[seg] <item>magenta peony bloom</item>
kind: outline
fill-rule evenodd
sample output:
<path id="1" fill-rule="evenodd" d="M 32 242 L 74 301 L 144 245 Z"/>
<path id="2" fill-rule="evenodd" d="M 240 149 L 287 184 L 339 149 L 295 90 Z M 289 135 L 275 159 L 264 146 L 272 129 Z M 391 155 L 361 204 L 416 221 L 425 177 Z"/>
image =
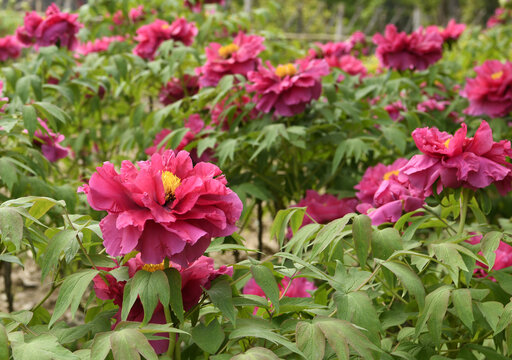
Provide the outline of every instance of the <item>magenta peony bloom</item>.
<path id="1" fill-rule="evenodd" d="M 338 58 L 334 58 L 326 59 L 330 67 L 336 67 L 340 69 L 346 73 L 353 76 L 359 75 L 360 79 L 361 79 L 367 76 L 367 70 L 363 63 L 358 59 L 351 55 L 345 55 Z M 341 81 L 345 78 L 341 74 L 337 81 Z"/>
<path id="2" fill-rule="evenodd" d="M 71 50 L 74 50 L 78 44 L 76 36 L 79 30 L 83 25 L 78 22 L 78 14 L 62 13 L 56 5 L 52 4 L 46 11 L 46 17 L 42 18 L 34 11 L 26 14 L 24 21 L 24 26 L 18 28 L 16 34 L 19 41 L 26 45 L 31 45 L 35 43 L 38 46 L 46 46 L 57 45 L 61 47 L 66 47 Z"/>
<path id="3" fill-rule="evenodd" d="M 492 136 L 492 131 L 487 122 L 483 121 L 472 138 L 466 138 L 467 128 L 465 124 L 461 124 L 461 128 L 453 136 L 436 128 L 419 128 L 413 131 L 412 136 L 418 148 L 424 154 L 414 156 L 400 171 L 399 179 L 408 180 L 417 194 L 431 195 L 433 185 L 437 184 L 436 189 L 437 193 L 446 188 L 458 188 L 463 187 L 476 190 L 494 184 L 503 195 L 509 192 L 512 188 L 512 165 L 505 158 L 512 156 L 510 141 L 506 140 L 494 142 Z"/>
<path id="4" fill-rule="evenodd" d="M 122 42 L 126 39 L 122 36 L 113 36 L 111 37 L 104 37 L 97 39 L 93 41 L 89 41 L 83 44 L 80 44 L 76 50 L 76 53 L 84 56 L 90 53 L 96 53 L 103 52 L 107 51 L 111 43 L 116 42 Z"/>
<path id="5" fill-rule="evenodd" d="M 249 72 L 248 77 L 252 83 L 247 87 L 248 91 L 254 91 L 259 97 L 257 100 L 256 109 L 267 114 L 273 109 L 277 115 L 284 116 L 292 116 L 303 112 L 305 108 L 311 101 L 320 97 L 322 89 L 320 78 L 329 73 L 329 68 L 326 60 L 311 60 L 306 58 L 298 61 L 294 64 L 279 65 L 276 69 L 268 62 L 266 63 L 267 67 L 260 65 L 257 71 L 253 71 Z"/>
<path id="6" fill-rule="evenodd" d="M 372 224 L 376 226 L 386 222 L 396 222 L 401 216 L 403 212 L 409 212 L 422 207 L 424 201 L 423 198 L 413 195 L 410 190 L 410 185 L 407 180 L 401 182 L 398 177 L 400 170 L 408 161 L 406 158 L 399 158 L 392 164 L 388 166 L 381 164 L 368 168 L 362 178 L 359 184 L 353 187 L 359 191 L 355 194 L 361 203 L 357 207 L 358 211 L 369 216 L 372 220 Z"/>
<path id="7" fill-rule="evenodd" d="M 328 194 L 321 195 L 314 190 L 306 190 L 306 197 L 292 207 L 306 207 L 306 214 L 303 220 L 301 227 L 314 222 L 321 224 L 326 224 L 334 220 L 342 217 L 349 213 L 355 212 L 358 201 L 354 198 L 344 198 L 340 199 L 332 195 Z"/>
<path id="8" fill-rule="evenodd" d="M 205 49 L 207 60 L 203 66 L 196 69 L 196 71 L 200 75 L 200 83 L 201 87 L 216 86 L 222 77 L 226 75 L 240 74 L 247 77 L 248 72 L 255 70 L 262 61 L 257 57 L 265 48 L 263 44 L 264 38 L 256 35 L 247 35 L 240 31 L 231 44 L 223 46 L 218 43 L 212 43 Z"/>
<path id="9" fill-rule="evenodd" d="M 395 102 L 387 105 L 384 108 L 388 113 L 392 120 L 397 121 L 403 120 L 403 116 L 399 113 L 402 111 L 407 111 L 407 110 L 404 104 L 399 100 Z"/>
<path id="10" fill-rule="evenodd" d="M 174 78 L 166 84 L 162 86 L 159 95 L 159 101 L 165 105 L 169 105 L 177 101 L 182 99 L 187 96 L 191 96 L 196 94 L 199 90 L 199 79 L 197 76 L 185 74 L 182 78 Z"/>
<path id="11" fill-rule="evenodd" d="M 45 121 L 38 119 L 40 125 L 44 130 L 44 132 L 38 129 L 34 132 L 33 144 L 38 147 L 40 147 L 43 154 L 50 162 L 55 162 L 60 159 L 67 157 L 68 153 L 68 149 L 61 146 L 60 143 L 65 140 L 65 136 L 61 134 L 55 133 L 48 127 Z"/>
<path id="12" fill-rule="evenodd" d="M 466 85 L 460 95 L 466 97 L 469 102 L 469 106 L 464 112 L 472 116 L 486 115 L 493 117 L 499 117 L 506 116 L 512 109 L 512 62 L 508 62 L 503 63 L 497 60 L 487 60 L 480 66 L 475 67 L 476 78 L 471 79 L 467 79 Z"/>
<path id="13" fill-rule="evenodd" d="M 497 8 L 495 11 L 494 15 L 489 18 L 486 24 L 487 28 L 491 28 L 501 24 L 503 24 L 506 22 L 507 18 L 511 16 L 511 11 L 507 9 L 503 8 Z"/>
<path id="14" fill-rule="evenodd" d="M 363 32 L 359 31 L 355 31 L 351 36 L 349 39 L 349 43 L 353 45 L 351 46 L 355 46 L 359 44 L 363 46 L 367 45 L 366 44 L 366 36 Z"/>
<path id="15" fill-rule="evenodd" d="M 144 6 L 142 5 L 140 5 L 136 7 L 129 10 L 129 17 L 132 22 L 135 23 L 139 21 L 144 20 L 145 16 Z"/>
<path id="16" fill-rule="evenodd" d="M 194 12 L 199 13 L 202 9 L 202 5 L 209 4 L 216 4 L 223 5 L 225 4 L 225 0 L 194 0 L 196 1 L 184 0 L 184 5 L 191 9 Z"/>
<path id="17" fill-rule="evenodd" d="M 5 61 L 9 59 L 15 59 L 19 57 L 21 53 L 22 45 L 20 44 L 15 36 L 10 35 L 0 39 L 0 61 Z"/>
<path id="18" fill-rule="evenodd" d="M 334 61 L 338 58 L 344 55 L 349 55 L 354 47 L 353 43 L 349 41 L 346 42 L 328 42 L 324 44 L 320 43 L 315 43 L 319 50 L 314 49 L 310 49 L 309 52 L 310 57 L 319 59 L 324 58 L 329 62 L 328 58 Z"/>
<path id="19" fill-rule="evenodd" d="M 199 301 L 203 293 L 203 289 L 209 289 L 213 280 L 219 276 L 224 274 L 232 276 L 233 271 L 232 267 L 221 266 L 218 270 L 215 270 L 213 259 L 203 256 L 202 256 L 188 267 L 183 268 L 178 264 L 171 263 L 171 266 L 176 268 L 180 272 L 182 285 L 181 290 L 184 310 L 188 311 L 194 307 Z M 93 279 L 95 292 L 97 297 L 103 300 L 113 300 L 113 303 L 119 307 L 118 311 L 114 317 L 117 322 L 111 327 L 114 328 L 121 320 L 121 315 L 123 303 L 123 294 L 126 281 L 117 281 L 111 274 L 105 274 L 108 284 L 98 275 Z M 131 279 L 137 271 L 146 271 L 153 272 L 159 270 L 164 270 L 164 264 L 144 264 L 140 258 L 140 254 L 128 260 L 123 266 L 128 267 L 128 274 Z M 144 318 L 144 312 L 141 300 L 137 298 L 127 317 L 127 321 L 133 321 L 142 322 Z M 149 322 L 159 324 L 165 324 L 166 322 L 164 310 L 162 304 L 159 302 Z M 159 355 L 168 349 L 168 340 L 153 340 L 149 342 Z M 156 334 L 163 337 L 168 337 L 168 333 Z M 100 269 L 109 271 L 115 268 L 102 268 Z"/>
<path id="20" fill-rule="evenodd" d="M 136 31 L 137 35 L 134 39 L 139 42 L 132 52 L 137 55 L 145 59 L 153 60 L 156 52 L 161 43 L 167 40 L 179 41 L 188 46 L 192 44 L 194 39 L 197 34 L 198 30 L 195 24 L 196 23 L 188 22 L 183 18 L 177 18 L 170 26 L 165 20 L 156 19 L 153 23 L 142 26 Z"/>
<path id="21" fill-rule="evenodd" d="M 409 69 L 414 70 L 424 70 L 442 58 L 442 53 L 443 37 L 437 32 L 426 32 L 421 28 L 409 35 L 404 32 L 398 32 L 394 24 L 390 24 L 386 26 L 385 35 L 378 33 L 374 35 L 373 41 L 377 46 L 376 55 L 383 67 L 401 71 Z"/>
<path id="22" fill-rule="evenodd" d="M 450 101 L 439 101 L 433 98 L 428 99 L 422 102 L 417 105 L 417 110 L 421 112 L 439 111 L 443 111 L 447 108 L 446 107 L 450 105 Z"/>
<path id="23" fill-rule="evenodd" d="M 291 279 L 291 285 L 290 282 L 290 278 L 285 276 L 278 285 L 279 291 L 281 296 L 290 297 L 301 298 L 311 297 L 311 292 L 314 292 L 317 288 L 312 281 L 310 281 L 303 277 L 298 277 Z M 243 293 L 246 294 L 255 295 L 265 297 L 265 294 L 261 288 L 252 277 L 243 288 Z"/>
<path id="24" fill-rule="evenodd" d="M 436 32 L 440 34 L 445 42 L 452 42 L 457 40 L 465 30 L 466 26 L 465 24 L 457 24 L 455 20 L 451 19 L 446 27 L 447 28 L 442 28 L 435 26 L 428 26 L 426 29 L 427 32 Z"/>
<path id="25" fill-rule="evenodd" d="M 198 114 L 192 114 L 185 123 L 184 127 L 191 129 L 185 135 L 176 149 L 173 150 L 177 153 L 185 148 L 188 144 L 197 139 L 197 135 L 204 129 L 204 122 Z M 166 144 L 159 145 L 172 131 L 168 129 L 162 129 L 156 136 L 152 147 L 150 147 L 145 150 L 146 154 L 151 155 L 155 153 L 163 154 L 166 150 Z M 190 156 L 194 164 L 201 162 L 209 162 L 214 160 L 213 153 L 210 148 L 202 153 L 201 157 L 197 157 L 197 149 L 192 149 Z M 210 129 L 209 125 L 206 129 Z"/>
<path id="26" fill-rule="evenodd" d="M 227 181 L 218 167 L 210 163 L 200 162 L 194 166 L 188 152 L 182 150 L 176 154 L 171 149 L 162 154 L 154 153 L 149 161 L 138 161 L 138 168 L 129 161 L 123 161 L 120 174 L 115 169 L 112 163 L 106 162 L 90 177 L 89 185 L 85 185 L 78 190 L 87 193 L 87 200 L 93 209 L 107 211 L 108 215 L 100 221 L 100 225 L 106 250 L 111 256 L 123 255 L 135 250 L 140 251 L 142 262 L 155 264 L 160 263 L 167 257 L 173 262 L 186 266 L 200 257 L 209 245 L 212 237 L 229 236 L 236 230 L 235 222 L 239 219 L 242 209 L 242 204 L 236 193 L 226 187 Z"/>

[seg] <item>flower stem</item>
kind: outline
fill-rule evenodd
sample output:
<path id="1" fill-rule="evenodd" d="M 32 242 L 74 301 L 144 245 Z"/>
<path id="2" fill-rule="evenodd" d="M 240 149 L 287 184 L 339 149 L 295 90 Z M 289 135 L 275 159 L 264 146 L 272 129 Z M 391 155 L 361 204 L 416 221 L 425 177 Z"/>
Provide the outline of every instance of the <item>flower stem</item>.
<path id="1" fill-rule="evenodd" d="M 457 233 L 458 236 L 462 235 L 464 229 L 467 213 L 468 205 L 472 194 L 470 189 L 462 189 L 460 197 L 460 208 L 459 221 L 459 225 Z"/>
<path id="2" fill-rule="evenodd" d="M 174 351 L 176 339 L 176 335 L 172 333 L 169 333 L 169 344 L 167 352 L 168 357 L 172 360 L 174 360 Z M 166 323 L 170 324 L 172 323 L 172 319 L 170 313 L 169 306 L 164 306 L 164 312 L 166 320 Z"/>

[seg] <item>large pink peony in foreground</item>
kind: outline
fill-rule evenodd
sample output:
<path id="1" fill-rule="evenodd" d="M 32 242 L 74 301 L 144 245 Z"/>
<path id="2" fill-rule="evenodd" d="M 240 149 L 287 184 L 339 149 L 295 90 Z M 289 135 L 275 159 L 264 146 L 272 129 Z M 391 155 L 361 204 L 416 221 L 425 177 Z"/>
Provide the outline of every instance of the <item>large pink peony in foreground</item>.
<path id="1" fill-rule="evenodd" d="M 78 22 L 78 14 L 63 13 L 54 3 L 47 10 L 44 18 L 40 17 L 35 11 L 26 14 L 24 20 L 24 25 L 16 30 L 16 34 L 19 41 L 26 46 L 34 44 L 45 47 L 46 46 L 57 45 L 61 47 L 66 47 L 71 50 L 74 50 L 78 44 L 76 36 L 79 30 L 83 25 Z"/>
<path id="2" fill-rule="evenodd" d="M 231 267 L 222 266 L 215 271 L 213 259 L 202 256 L 187 267 L 182 267 L 178 264 L 169 264 L 180 272 L 182 285 L 181 290 L 184 311 L 188 311 L 194 307 L 199 301 L 203 293 L 203 289 L 209 289 L 213 280 L 219 276 L 224 274 L 232 276 L 233 270 Z M 121 321 L 121 315 L 123 303 L 123 292 L 127 281 L 118 281 L 111 275 L 107 273 L 106 278 L 109 284 L 107 285 L 103 279 L 98 275 L 93 279 L 95 292 L 97 297 L 103 300 L 113 300 L 114 304 L 119 307 L 118 311 L 114 317 L 116 321 L 113 328 Z M 164 264 L 155 265 L 142 262 L 139 253 L 137 256 L 128 260 L 123 266 L 128 267 L 128 272 L 130 279 L 139 271 L 146 271 L 153 272 L 159 270 L 164 270 Z M 137 298 L 127 317 L 127 321 L 133 321 L 142 322 L 144 318 L 144 312 L 141 300 Z M 159 302 L 149 322 L 159 324 L 165 324 L 166 320 L 163 305 Z M 168 347 L 168 339 L 150 341 L 150 343 L 158 354 L 165 352 Z M 115 268 L 101 268 L 108 271 Z M 165 333 L 158 336 L 169 337 Z"/>
<path id="3" fill-rule="evenodd" d="M 476 116 L 483 115 L 487 115 L 491 117 L 500 117 L 508 115 L 512 109 L 512 62 L 508 62 L 503 63 L 497 60 L 487 60 L 480 66 L 475 67 L 476 78 L 468 79 L 465 87 L 461 94 L 462 96 L 467 98 L 469 102 L 469 106 L 465 111 L 467 114 Z"/>
<path id="4" fill-rule="evenodd" d="M 311 60 L 306 58 L 298 61 L 294 64 L 279 65 L 276 69 L 267 61 L 266 66 L 260 65 L 257 71 L 253 71 L 249 72 L 248 77 L 251 83 L 248 87 L 248 91 L 255 92 L 258 96 L 256 108 L 262 112 L 267 113 L 274 110 L 277 115 L 284 116 L 292 116 L 303 112 L 306 107 L 311 101 L 320 97 L 322 89 L 321 78 L 329 73 L 329 66 L 325 60 Z"/>
<path id="5" fill-rule="evenodd" d="M 188 22 L 183 18 L 178 18 L 169 25 L 165 20 L 156 19 L 153 23 L 141 26 L 136 32 L 137 36 L 134 38 L 138 43 L 133 52 L 137 55 L 145 59 L 153 60 L 156 52 L 163 41 L 170 40 L 179 41 L 188 46 L 192 44 L 198 31 L 195 23 Z"/>
<path id="6" fill-rule="evenodd" d="M 408 69 L 415 70 L 424 70 L 442 58 L 442 53 L 443 37 L 437 32 L 426 32 L 421 28 L 409 35 L 404 32 L 398 32 L 394 24 L 388 24 L 384 35 L 378 33 L 374 35 L 373 41 L 377 46 L 376 55 L 382 66 L 396 70 L 403 71 Z"/>
<path id="7" fill-rule="evenodd" d="M 211 43 L 205 50 L 207 59 L 206 63 L 201 67 L 196 69 L 200 77 L 200 83 L 201 87 L 216 86 L 222 77 L 229 75 L 239 74 L 245 76 L 251 71 L 255 70 L 261 61 L 258 56 L 265 48 L 263 44 L 264 38 L 256 35 L 247 35 L 240 31 L 231 44 L 223 46 L 218 43 Z"/>
<path id="8" fill-rule="evenodd" d="M 239 219 L 242 209 L 242 203 L 236 194 L 226 186 L 227 181 L 218 167 L 210 163 L 200 162 L 194 166 L 188 152 L 182 150 L 176 154 L 171 149 L 162 154 L 154 153 L 150 160 L 137 162 L 138 167 L 128 161 L 123 161 L 120 173 L 116 171 L 113 164 L 107 162 L 92 175 L 88 184 L 78 189 L 87 194 L 87 199 L 92 209 L 109 212 L 107 216 L 101 220 L 100 225 L 106 250 L 111 256 L 123 255 L 135 250 L 141 251 L 141 260 L 146 263 L 159 264 L 167 257 L 171 261 L 185 266 L 199 258 L 210 244 L 212 237 L 229 236 L 237 229 L 235 223 Z"/>
<path id="9" fill-rule="evenodd" d="M 399 179 L 408 180 L 416 193 L 428 196 L 432 194 L 435 183 L 437 194 L 444 188 L 463 188 L 476 189 L 485 188 L 494 183 L 502 195 L 507 194 L 512 188 L 512 165 L 507 160 L 512 154 L 510 141 L 504 140 L 497 142 L 493 142 L 492 131 L 487 122 L 483 121 L 472 138 L 466 138 L 467 130 L 466 124 L 462 123 L 460 129 L 453 135 L 440 131 L 436 128 L 419 128 L 413 131 L 412 136 L 418 148 L 424 154 L 415 156 L 400 170 Z"/>

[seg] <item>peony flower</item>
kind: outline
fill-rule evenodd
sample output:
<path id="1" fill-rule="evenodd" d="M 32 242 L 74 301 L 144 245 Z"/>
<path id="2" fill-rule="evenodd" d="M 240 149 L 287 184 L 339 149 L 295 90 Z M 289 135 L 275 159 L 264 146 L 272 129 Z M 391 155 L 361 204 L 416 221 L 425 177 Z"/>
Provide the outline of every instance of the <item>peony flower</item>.
<path id="1" fill-rule="evenodd" d="M 196 71 L 200 77 L 200 83 L 201 87 L 216 86 L 222 77 L 226 75 L 240 74 L 247 77 L 248 72 L 255 70 L 262 61 L 257 57 L 265 48 L 263 44 L 264 38 L 256 35 L 247 35 L 240 31 L 231 44 L 223 46 L 218 43 L 212 43 L 205 49 L 207 60 L 203 66 L 196 69 Z"/>
<path id="2" fill-rule="evenodd" d="M 248 120 L 256 119 L 259 113 L 254 107 L 248 112 L 245 110 L 248 104 L 252 103 L 252 100 L 249 96 L 243 95 L 235 98 L 228 102 L 229 96 L 223 99 L 216 104 L 211 110 L 211 123 L 217 125 L 221 125 L 221 129 L 224 131 L 228 131 L 230 128 L 230 119 L 235 119 L 243 116 L 240 121 L 245 122 Z M 235 107 L 234 112 L 228 116 L 223 112 L 230 108 Z M 235 89 L 235 93 L 236 91 L 239 89 Z"/>
<path id="3" fill-rule="evenodd" d="M 89 41 L 83 44 L 80 44 L 76 50 L 76 53 L 84 56 L 90 53 L 95 53 L 104 52 L 108 50 L 111 43 L 116 42 L 122 42 L 126 39 L 122 36 L 113 36 L 111 37 L 104 37 L 97 39 L 93 41 Z"/>
<path id="4" fill-rule="evenodd" d="M 235 222 L 239 219 L 242 209 L 242 203 L 236 194 L 226 186 L 227 181 L 218 167 L 210 163 L 200 162 L 194 166 L 188 152 L 167 150 L 162 154 L 154 153 L 149 161 L 138 161 L 138 168 L 129 161 L 123 161 L 119 174 L 112 164 L 106 161 L 91 177 L 88 183 L 78 190 L 87 194 L 87 199 L 92 208 L 99 211 L 107 211 L 108 215 L 100 221 L 100 225 L 106 250 L 111 256 L 123 255 L 135 250 L 140 251 L 142 262 L 155 264 L 160 263 L 167 257 L 171 261 L 186 266 L 200 257 L 209 245 L 212 237 L 229 236 L 236 230 Z"/>
<path id="5" fill-rule="evenodd" d="M 213 280 L 219 276 L 224 274 L 232 276 L 233 271 L 232 267 L 221 266 L 218 270 L 215 270 L 213 259 L 203 256 L 187 267 L 182 267 L 178 264 L 169 264 L 180 272 L 182 285 L 181 290 L 184 310 L 188 311 L 194 307 L 199 301 L 203 293 L 203 289 L 209 289 Z M 95 292 L 97 297 L 103 300 L 113 300 L 113 303 L 119 307 L 118 311 L 115 315 L 116 323 L 111 327 L 114 328 L 121 320 L 121 315 L 123 303 L 123 294 L 126 281 L 117 281 L 111 274 L 105 274 L 108 284 L 98 275 L 93 279 Z M 164 270 L 164 264 L 146 264 L 141 261 L 140 254 L 137 254 L 137 256 L 128 260 L 123 266 L 128 267 L 129 278 L 133 277 L 137 271 L 146 271 L 153 272 L 159 270 Z M 142 322 L 144 318 L 144 311 L 141 300 L 137 299 L 133 305 L 128 315 L 127 320 L 132 321 Z M 161 303 L 159 302 L 149 322 L 159 324 L 163 324 L 167 323 L 163 307 Z M 168 347 L 168 340 L 151 340 L 150 343 L 154 349 L 158 354 L 164 353 Z M 120 266 L 113 268 L 101 268 L 99 269 L 109 271 Z M 168 337 L 168 333 L 156 334 L 163 337 Z"/>
<path id="6" fill-rule="evenodd" d="M 457 24 L 454 19 L 451 19 L 446 27 L 447 28 L 442 28 L 435 26 L 428 26 L 426 29 L 427 32 L 431 32 L 438 33 L 443 37 L 444 42 L 452 42 L 457 40 L 465 30 L 466 26 L 465 24 Z"/>
<path id="7" fill-rule="evenodd" d="M 373 41 L 377 46 L 376 55 L 383 67 L 401 71 L 409 69 L 414 70 L 424 70 L 442 58 L 442 53 L 443 37 L 437 32 L 426 32 L 421 28 L 409 35 L 404 32 L 398 32 L 394 24 L 390 24 L 386 26 L 385 35 L 378 33 L 374 35 Z"/>
<path id="8" fill-rule="evenodd" d="M 185 123 L 183 127 L 191 129 L 185 135 L 178 146 L 174 150 L 176 154 L 183 149 L 190 143 L 195 140 L 197 136 L 204 128 L 204 122 L 198 114 L 192 114 Z M 172 131 L 168 129 L 162 129 L 156 136 L 152 146 L 146 149 L 145 151 L 147 155 L 152 155 L 155 153 L 163 154 L 166 150 L 166 144 L 159 145 Z M 197 149 L 194 148 L 190 153 L 190 156 L 194 164 L 201 162 L 208 162 L 214 160 L 212 149 L 208 149 L 202 153 L 201 157 L 197 157 Z M 206 127 L 208 130 L 210 127 Z"/>
<path id="9" fill-rule="evenodd" d="M 512 62 L 508 62 L 503 63 L 497 60 L 487 60 L 480 66 L 475 67 L 476 78 L 471 79 L 467 79 L 466 85 L 460 95 L 466 97 L 469 102 L 469 106 L 464 112 L 472 116 L 486 115 L 493 117 L 499 117 L 506 116 L 512 109 Z"/>
<path id="10" fill-rule="evenodd" d="M 202 5 L 211 4 L 216 4 L 223 5 L 225 4 L 225 0 L 194 0 L 192 1 L 188 0 L 184 0 L 184 4 L 194 12 L 199 13 L 202 9 Z"/>
<path id="11" fill-rule="evenodd" d="M 21 53 L 22 45 L 20 44 L 15 36 L 10 35 L 0 38 L 0 61 L 5 61 L 9 59 L 15 59 L 19 57 Z"/>
<path id="12" fill-rule="evenodd" d="M 266 63 L 267 67 L 260 65 L 257 71 L 253 71 L 249 72 L 248 77 L 252 83 L 247 87 L 248 91 L 255 92 L 258 96 L 256 107 L 261 112 L 268 113 L 273 109 L 277 115 L 284 116 L 292 116 L 300 113 L 304 111 L 307 104 L 320 97 L 322 89 L 320 78 L 329 73 L 329 68 L 325 60 L 318 60 L 302 59 L 293 64 L 279 65 L 276 69 L 268 62 Z"/>
<path id="13" fill-rule="evenodd" d="M 436 128 L 419 128 L 413 131 L 412 136 L 418 148 L 424 154 L 414 156 L 400 171 L 399 179 L 408 180 L 416 193 L 428 196 L 432 194 L 432 187 L 436 184 L 437 193 L 446 188 L 458 188 L 462 187 L 476 190 L 494 184 L 503 195 L 509 192 L 512 188 L 512 165 L 505 158 L 512 155 L 510 141 L 505 140 L 494 142 L 492 136 L 492 131 L 487 122 L 483 121 L 472 138 L 466 138 L 467 130 L 466 124 L 462 123 L 461 128 L 453 135 L 440 131 Z"/>
<path id="14" fill-rule="evenodd" d="M 143 5 L 139 5 L 139 6 L 130 9 L 129 12 L 129 17 L 132 22 L 135 23 L 139 21 L 144 20 L 145 14 L 144 7 Z"/>
<path id="15" fill-rule="evenodd" d="M 431 98 L 422 102 L 417 105 L 417 110 L 421 112 L 428 112 L 437 110 L 438 111 L 443 111 L 447 108 L 446 107 L 450 105 L 450 101 L 439 101 L 433 98 Z"/>
<path id="16" fill-rule="evenodd" d="M 115 12 L 112 17 L 112 21 L 117 25 L 122 25 L 124 22 L 124 16 L 122 10 L 119 10 Z"/>
<path id="17" fill-rule="evenodd" d="M 199 79 L 197 76 L 185 74 L 182 78 L 174 78 L 166 84 L 162 86 L 159 95 L 159 101 L 165 105 L 169 105 L 177 101 L 182 99 L 187 96 L 191 96 L 196 94 L 199 90 Z"/>
<path id="18" fill-rule="evenodd" d="M 500 270 L 512 266 L 512 247 L 506 243 L 501 240 L 498 247 L 495 251 L 496 256 L 493 268 L 493 270 Z M 488 271 L 488 267 L 484 264 L 477 260 L 476 265 L 481 267 L 474 270 L 475 277 L 486 277 Z M 479 244 L 482 238 L 482 235 L 475 235 L 470 239 L 466 241 L 474 245 Z M 483 252 L 479 252 L 480 256 Z M 495 281 L 493 277 L 490 278 Z"/>
<path id="19" fill-rule="evenodd" d="M 66 47 L 71 50 L 74 50 L 78 44 L 76 36 L 79 30 L 83 25 L 78 22 L 78 14 L 62 13 L 56 4 L 52 4 L 46 11 L 46 17 L 42 18 L 35 12 L 26 13 L 24 20 L 24 26 L 18 28 L 16 34 L 19 41 L 26 45 L 31 45 L 35 43 L 38 46 L 46 46 L 57 45 L 60 47 Z"/>
<path id="20" fill-rule="evenodd" d="M 407 111 L 406 107 L 405 106 L 400 100 L 397 101 L 392 103 L 385 106 L 384 109 L 386 110 L 393 121 L 399 121 L 403 119 L 403 116 L 399 113 L 402 111 Z"/>
<path id="21" fill-rule="evenodd" d="M 314 43 L 320 51 L 314 49 L 310 49 L 309 51 L 310 57 L 320 59 L 322 58 L 326 59 L 329 63 L 328 59 L 332 59 L 334 62 L 338 58 L 344 55 L 349 55 L 353 48 L 355 44 L 350 41 L 345 42 L 328 42 L 324 44 L 320 43 Z"/>
<path id="22" fill-rule="evenodd" d="M 48 127 L 45 121 L 38 119 L 40 125 L 44 130 L 44 132 L 38 129 L 34 132 L 33 144 L 38 147 L 40 147 L 43 154 L 50 162 L 55 162 L 60 159 L 65 158 L 68 154 L 68 149 L 61 146 L 60 143 L 65 140 L 65 136 L 61 134 L 55 133 Z"/>
<path id="23" fill-rule="evenodd" d="M 288 277 L 284 277 L 278 285 L 280 295 L 285 297 L 304 298 L 311 297 L 311 292 L 314 292 L 317 288 L 312 281 L 307 280 L 307 278 L 302 277 L 298 277 L 291 279 Z M 256 295 L 262 297 L 266 297 L 265 293 L 252 277 L 243 288 L 243 293 L 245 294 Z"/>
<path id="24" fill-rule="evenodd" d="M 413 195 L 410 190 L 410 185 L 407 180 L 400 181 L 398 177 L 400 170 L 408 161 L 406 158 L 399 158 L 392 164 L 388 166 L 381 164 L 368 168 L 362 178 L 359 184 L 354 187 L 358 191 L 356 195 L 360 202 L 356 207 L 359 212 L 368 215 L 372 220 L 372 224 L 376 226 L 386 222 L 396 222 L 401 216 L 403 212 L 411 212 L 423 206 L 423 198 Z"/>
<path id="25" fill-rule="evenodd" d="M 329 60 L 326 59 L 329 64 L 329 66 L 338 68 L 350 75 L 353 76 L 359 75 L 361 79 L 367 76 L 367 70 L 363 63 L 358 59 L 351 55 L 345 55 L 338 58 L 332 58 Z M 341 81 L 345 78 L 341 74 L 337 81 Z"/>
<path id="26" fill-rule="evenodd" d="M 330 194 L 321 195 L 314 190 L 306 190 L 306 197 L 301 200 L 295 205 L 291 207 L 306 207 L 306 214 L 303 220 L 301 227 L 314 222 L 321 224 L 326 224 L 334 220 L 342 217 L 349 213 L 355 212 L 358 201 L 354 198 L 344 198 L 340 199 Z"/>
<path id="27" fill-rule="evenodd" d="M 153 23 L 142 26 L 136 31 L 137 35 L 134 39 L 139 42 L 132 52 L 137 55 L 145 59 L 153 60 L 156 52 L 161 43 L 167 40 L 179 41 L 188 46 L 192 44 L 194 39 L 197 34 L 198 30 L 195 24 L 196 23 L 188 22 L 183 18 L 177 18 L 170 26 L 165 20 L 156 19 Z"/>
<path id="28" fill-rule="evenodd" d="M 486 25 L 488 29 L 496 26 L 500 24 L 504 24 L 506 22 L 507 18 L 511 16 L 511 11 L 507 9 L 503 8 L 497 8 L 495 11 L 494 15 L 489 18 Z"/>

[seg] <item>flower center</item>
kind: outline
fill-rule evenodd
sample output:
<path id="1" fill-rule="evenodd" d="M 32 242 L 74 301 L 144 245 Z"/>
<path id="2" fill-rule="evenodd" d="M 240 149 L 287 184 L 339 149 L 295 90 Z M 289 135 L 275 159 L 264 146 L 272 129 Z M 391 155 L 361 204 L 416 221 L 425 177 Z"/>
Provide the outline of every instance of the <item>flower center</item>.
<path id="1" fill-rule="evenodd" d="M 176 189 L 180 186 L 181 182 L 181 179 L 171 172 L 169 171 L 163 171 L 161 176 L 163 185 L 164 186 L 165 196 L 165 200 L 168 201 L 174 198 Z"/>
<path id="2" fill-rule="evenodd" d="M 164 271 L 164 262 L 163 262 L 159 264 L 144 264 L 142 268 L 142 270 L 144 270 L 148 272 L 154 272 L 160 270 Z"/>
<path id="3" fill-rule="evenodd" d="M 239 46 L 233 43 L 230 44 L 225 46 L 222 46 L 218 51 L 218 53 L 221 57 L 226 58 L 227 58 L 237 51 L 239 50 Z"/>
<path id="4" fill-rule="evenodd" d="M 164 30 L 169 28 L 171 26 L 168 24 L 164 24 L 161 26 L 161 30 L 162 28 Z"/>
<path id="5" fill-rule="evenodd" d="M 396 175 L 394 176 L 398 176 L 399 172 L 399 170 L 392 170 L 394 171 L 389 171 L 384 174 L 383 179 L 385 180 L 389 180 L 391 176 Z"/>
<path id="6" fill-rule="evenodd" d="M 277 66 L 276 71 L 275 69 L 275 74 L 281 78 L 282 78 L 288 75 L 288 76 L 292 76 L 296 74 L 297 73 L 297 69 L 296 68 L 292 63 L 287 63 L 289 64 L 281 65 Z"/>
<path id="7" fill-rule="evenodd" d="M 494 80 L 500 79 L 503 75 L 503 71 L 498 71 L 500 72 L 496 72 L 491 75 L 491 78 Z"/>
<path id="8" fill-rule="evenodd" d="M 450 142 L 452 138 L 448 138 L 444 143 L 444 145 L 448 150 Z"/>

